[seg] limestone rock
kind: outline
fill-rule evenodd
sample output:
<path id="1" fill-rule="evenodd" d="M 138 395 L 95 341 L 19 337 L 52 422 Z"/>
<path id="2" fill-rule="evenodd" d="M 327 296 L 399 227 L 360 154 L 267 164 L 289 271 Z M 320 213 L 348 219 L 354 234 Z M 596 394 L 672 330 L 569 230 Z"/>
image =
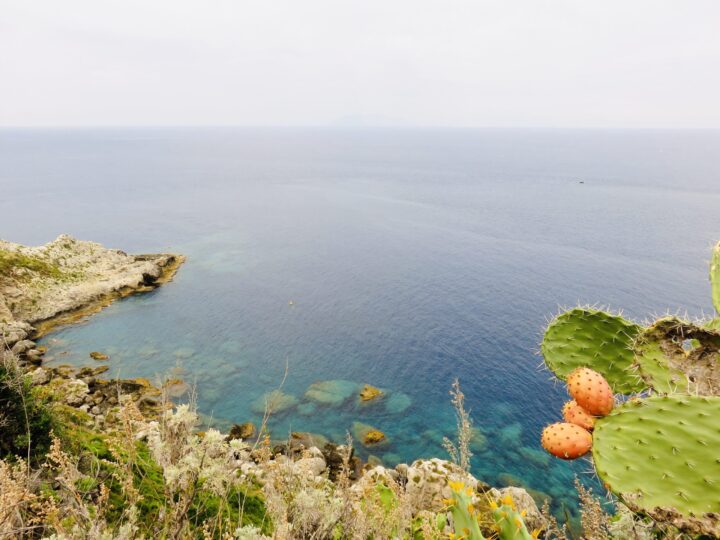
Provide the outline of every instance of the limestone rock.
<path id="1" fill-rule="evenodd" d="M 449 461 L 434 458 L 429 460 L 421 459 L 414 461 L 410 466 L 402 464 L 395 468 L 400 475 L 406 479 L 406 492 L 410 499 L 415 511 L 425 510 L 434 511 L 441 511 L 445 506 L 442 500 L 451 498 L 452 492 L 448 482 L 461 482 L 475 492 L 480 484 L 478 480 Z M 477 496 L 472 499 L 477 500 Z"/>
<path id="2" fill-rule="evenodd" d="M 42 363 L 42 358 L 44 353 L 37 349 L 29 349 L 25 354 L 25 359 L 30 363 L 38 365 Z"/>
<path id="3" fill-rule="evenodd" d="M 388 486 L 396 485 L 396 480 L 399 476 L 397 471 L 378 465 L 364 472 L 360 478 L 350 489 L 351 493 L 355 496 L 356 499 L 362 501 L 367 495 L 376 495 L 376 485 L 381 484 Z"/>
<path id="4" fill-rule="evenodd" d="M 11 349 L 12 353 L 16 355 L 21 355 L 35 347 L 35 342 L 27 339 L 19 341 L 14 344 Z"/>
<path id="5" fill-rule="evenodd" d="M 30 373 L 31 377 L 31 381 L 33 385 L 43 385 L 49 382 L 51 377 L 49 371 L 40 367 L 38 367 Z"/>
<path id="6" fill-rule="evenodd" d="M 23 321 L 13 320 L 6 320 L 0 317 L 0 339 L 3 340 L 6 347 L 11 347 L 18 342 L 26 339 L 34 330 L 30 324 Z"/>
<path id="7" fill-rule="evenodd" d="M 78 407 L 82 406 L 89 391 L 88 385 L 81 380 L 74 379 L 69 381 L 64 387 L 65 393 L 65 400 L 68 405 Z"/>
<path id="8" fill-rule="evenodd" d="M 319 476 L 326 468 L 326 461 L 321 457 L 308 457 L 306 458 L 302 458 L 295 462 L 293 466 L 294 473 L 308 476 Z"/>
<path id="9" fill-rule="evenodd" d="M 11 271 L 0 277 L 0 297 L 4 297 L 0 309 L 0 320 L 12 321 L 8 316 L 8 310 L 13 319 L 26 322 L 45 321 L 61 314 L 85 307 L 113 294 L 117 296 L 160 282 L 169 277 L 182 262 L 182 257 L 170 254 L 133 256 L 118 250 L 107 249 L 97 243 L 80 241 L 66 235 L 62 235 L 53 241 L 38 247 L 29 247 L 0 240 L 0 251 L 13 260 Z M 38 286 L 42 286 L 42 294 L 37 294 Z"/>

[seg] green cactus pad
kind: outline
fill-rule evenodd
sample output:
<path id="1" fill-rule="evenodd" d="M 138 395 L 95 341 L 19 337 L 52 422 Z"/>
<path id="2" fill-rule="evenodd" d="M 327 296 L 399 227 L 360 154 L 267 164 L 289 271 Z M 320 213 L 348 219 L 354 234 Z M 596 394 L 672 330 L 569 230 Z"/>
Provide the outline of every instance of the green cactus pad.
<path id="1" fill-rule="evenodd" d="M 618 408 L 609 415 L 596 421 L 593 439 L 593 457 L 597 473 L 606 486 L 634 511 L 646 514 L 658 521 L 671 524 L 693 534 L 720 535 L 720 458 L 717 450 L 720 446 L 720 397 L 677 395 L 673 396 L 654 396 L 643 400 L 635 399 Z"/>
<path id="2" fill-rule="evenodd" d="M 452 498 L 453 502 L 450 506 L 449 509 L 453 519 L 453 528 L 458 538 L 464 538 L 470 540 L 486 540 L 480 529 L 478 520 L 475 514 L 476 511 L 472 504 L 471 496 L 462 489 L 453 489 Z"/>
<path id="3" fill-rule="evenodd" d="M 666 317 L 657 321 L 638 335 L 633 346 L 635 353 L 635 365 L 639 374 L 648 386 L 659 393 L 689 393 L 703 395 L 720 395 L 720 333 L 673 317 Z"/>
<path id="4" fill-rule="evenodd" d="M 588 367 L 604 375 L 615 393 L 629 393 L 641 391 L 647 387 L 632 368 L 634 357 L 631 346 L 641 327 L 623 318 L 603 311 L 578 307 L 562 313 L 551 322 L 544 335 L 541 349 L 546 365 L 563 381 L 576 367 Z"/>
<path id="5" fill-rule="evenodd" d="M 493 510 L 492 514 L 495 521 L 499 540 L 533 540 L 532 536 L 528 531 L 521 515 L 514 507 L 514 505 L 503 504 L 502 506 Z"/>
<path id="6" fill-rule="evenodd" d="M 716 310 L 720 315 L 720 242 L 713 249 L 709 270 L 710 276 L 713 304 Z"/>

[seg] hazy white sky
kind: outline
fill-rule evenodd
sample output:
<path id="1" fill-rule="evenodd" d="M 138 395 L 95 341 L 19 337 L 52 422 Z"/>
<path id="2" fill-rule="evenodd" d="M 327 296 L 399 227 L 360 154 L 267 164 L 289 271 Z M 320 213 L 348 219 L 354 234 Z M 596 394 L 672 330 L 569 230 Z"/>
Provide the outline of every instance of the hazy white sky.
<path id="1" fill-rule="evenodd" d="M 334 124 L 478 126 L 720 127 L 720 0 L 117 0 L 0 0 L 0 125 L 321 125 Z"/>

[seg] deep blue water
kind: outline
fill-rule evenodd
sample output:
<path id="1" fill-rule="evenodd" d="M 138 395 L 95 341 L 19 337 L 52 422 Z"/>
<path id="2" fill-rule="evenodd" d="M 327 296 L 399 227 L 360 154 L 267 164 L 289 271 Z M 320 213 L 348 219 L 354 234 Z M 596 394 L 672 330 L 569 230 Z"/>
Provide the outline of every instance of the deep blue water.
<path id="1" fill-rule="evenodd" d="M 539 448 L 541 426 L 557 418 L 566 393 L 539 366 L 537 350 L 546 319 L 566 305 L 603 303 L 638 319 L 667 310 L 712 313 L 706 267 L 711 245 L 720 237 L 720 131 L 335 130 L 325 129 L 110 129 L 106 130 L 0 130 L 0 237 L 28 244 L 45 243 L 62 232 L 133 252 L 177 251 L 189 257 L 172 284 L 116 303 L 82 325 L 63 329 L 45 339 L 55 363 L 95 364 L 87 355 L 92 350 L 110 352 L 112 372 L 124 377 L 155 376 L 181 363 L 186 381 L 197 381 L 200 408 L 223 426 L 230 421 L 259 420 L 250 404 L 280 383 L 287 364 L 289 371 L 283 390 L 298 397 L 300 408 L 271 419 L 272 434 L 282 439 L 290 430 L 314 431 L 338 440 L 358 420 L 387 432 L 390 443 L 371 452 L 389 463 L 443 453 L 439 440 L 455 428 L 447 390 L 458 376 L 477 425 L 488 438 L 485 450 L 476 452 L 472 472 L 489 483 L 505 483 L 508 473 L 554 497 L 554 507 L 574 505 L 573 474 L 589 470 L 589 464 L 549 461 Z M 302 396 L 311 382 L 330 379 L 374 384 L 388 391 L 387 401 L 361 407 L 354 398 L 339 407 L 309 407 Z M 406 401 L 411 405 L 401 413 L 391 406 Z"/>

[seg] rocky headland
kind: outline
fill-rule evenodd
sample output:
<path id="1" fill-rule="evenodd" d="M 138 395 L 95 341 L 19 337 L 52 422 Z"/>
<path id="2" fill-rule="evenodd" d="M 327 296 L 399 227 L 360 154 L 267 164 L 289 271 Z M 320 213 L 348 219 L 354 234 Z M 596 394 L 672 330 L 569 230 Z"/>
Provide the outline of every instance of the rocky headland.
<path id="1" fill-rule="evenodd" d="M 97 243 L 78 240 L 66 234 L 42 246 L 32 248 L 0 239 L 0 332 L 6 346 L 31 358 L 42 355 L 28 340 L 42 335 L 58 324 L 71 323 L 99 310 L 116 299 L 130 294 L 148 291 L 170 280 L 184 260 L 181 255 L 169 254 L 130 255 L 120 250 L 106 248 Z"/>

